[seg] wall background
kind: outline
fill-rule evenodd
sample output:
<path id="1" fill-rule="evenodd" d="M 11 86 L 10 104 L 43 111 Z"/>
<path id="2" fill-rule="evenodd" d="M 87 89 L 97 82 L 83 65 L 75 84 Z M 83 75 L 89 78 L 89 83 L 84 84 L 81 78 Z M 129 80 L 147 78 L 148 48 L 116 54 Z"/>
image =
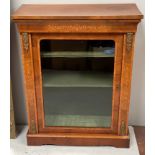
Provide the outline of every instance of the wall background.
<path id="1" fill-rule="evenodd" d="M 136 35 L 135 54 L 133 68 L 133 73 L 132 82 L 130 111 L 129 118 L 129 124 L 132 125 L 144 125 L 145 123 L 145 85 L 144 87 L 145 79 L 145 46 L 145 19 L 143 19 L 141 23 L 138 26 L 138 30 Z M 27 120 L 25 103 L 25 99 L 23 85 L 23 77 L 21 57 L 20 49 L 19 38 L 15 25 L 11 22 L 11 58 L 10 56 L 11 62 L 11 76 L 12 80 L 13 94 L 15 113 L 16 123 L 19 124 L 27 124 Z M 139 8 L 144 15 L 145 13 L 145 0 L 101 0 L 95 1 L 97 0 L 73 0 L 72 2 L 69 0 L 56 0 L 58 1 L 52 0 L 11 0 L 11 13 L 17 9 L 20 5 L 25 4 L 63 4 L 68 3 L 68 4 L 72 3 L 79 4 L 95 4 L 100 3 L 98 4 L 105 3 L 136 3 Z"/>

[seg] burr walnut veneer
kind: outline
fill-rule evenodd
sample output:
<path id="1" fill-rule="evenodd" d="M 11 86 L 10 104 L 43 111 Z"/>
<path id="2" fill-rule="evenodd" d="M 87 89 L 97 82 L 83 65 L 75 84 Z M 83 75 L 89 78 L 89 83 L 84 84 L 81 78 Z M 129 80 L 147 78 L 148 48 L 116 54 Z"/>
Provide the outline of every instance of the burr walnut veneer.
<path id="1" fill-rule="evenodd" d="M 28 145 L 54 144 L 59 145 L 78 145 L 97 146 L 106 145 L 118 147 L 129 147 L 128 117 L 130 98 L 130 89 L 132 73 L 132 66 L 134 51 L 134 43 L 137 26 L 143 16 L 138 9 L 135 4 L 105 4 L 95 5 L 22 5 L 12 16 L 13 21 L 17 24 L 21 41 L 24 75 L 24 80 L 29 130 L 27 134 L 27 139 Z"/>

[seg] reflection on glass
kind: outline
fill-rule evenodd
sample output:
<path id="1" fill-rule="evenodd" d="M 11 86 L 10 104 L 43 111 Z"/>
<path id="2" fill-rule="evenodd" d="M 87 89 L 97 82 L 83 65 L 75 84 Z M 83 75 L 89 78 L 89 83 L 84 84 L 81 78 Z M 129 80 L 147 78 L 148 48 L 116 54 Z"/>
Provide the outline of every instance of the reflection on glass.
<path id="1" fill-rule="evenodd" d="M 114 59 L 115 45 L 114 41 L 110 40 L 46 40 L 42 40 L 40 43 L 41 63 L 42 67 L 43 93 L 44 102 L 45 124 L 47 126 L 64 126 L 87 127 L 111 127 L 112 105 L 112 88 L 114 65 Z"/>

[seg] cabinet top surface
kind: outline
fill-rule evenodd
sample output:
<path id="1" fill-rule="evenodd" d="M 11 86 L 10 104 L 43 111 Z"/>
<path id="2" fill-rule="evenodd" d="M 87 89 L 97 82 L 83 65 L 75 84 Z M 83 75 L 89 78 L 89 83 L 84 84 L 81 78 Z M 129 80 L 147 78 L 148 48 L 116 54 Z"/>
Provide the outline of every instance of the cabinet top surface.
<path id="1" fill-rule="evenodd" d="M 12 18 L 14 20 L 40 20 L 59 19 L 139 19 L 143 18 L 143 16 L 137 7 L 136 4 L 75 4 L 51 5 L 38 5 L 30 4 L 27 4 L 23 5 L 13 13 Z"/>

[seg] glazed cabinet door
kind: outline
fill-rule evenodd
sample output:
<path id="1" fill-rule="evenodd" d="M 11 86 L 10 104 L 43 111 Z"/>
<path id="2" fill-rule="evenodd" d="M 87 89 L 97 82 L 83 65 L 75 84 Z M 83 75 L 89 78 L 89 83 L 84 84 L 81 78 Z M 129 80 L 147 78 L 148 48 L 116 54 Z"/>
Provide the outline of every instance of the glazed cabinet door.
<path id="1" fill-rule="evenodd" d="M 32 40 L 32 46 L 33 64 L 35 84 L 36 105 L 38 128 L 38 132 L 51 132 L 96 133 L 112 133 L 117 134 L 119 130 L 118 128 L 120 93 L 121 74 L 123 43 L 123 34 L 73 34 L 68 33 L 64 34 L 49 34 L 41 33 L 39 34 L 32 34 L 31 38 Z"/>

